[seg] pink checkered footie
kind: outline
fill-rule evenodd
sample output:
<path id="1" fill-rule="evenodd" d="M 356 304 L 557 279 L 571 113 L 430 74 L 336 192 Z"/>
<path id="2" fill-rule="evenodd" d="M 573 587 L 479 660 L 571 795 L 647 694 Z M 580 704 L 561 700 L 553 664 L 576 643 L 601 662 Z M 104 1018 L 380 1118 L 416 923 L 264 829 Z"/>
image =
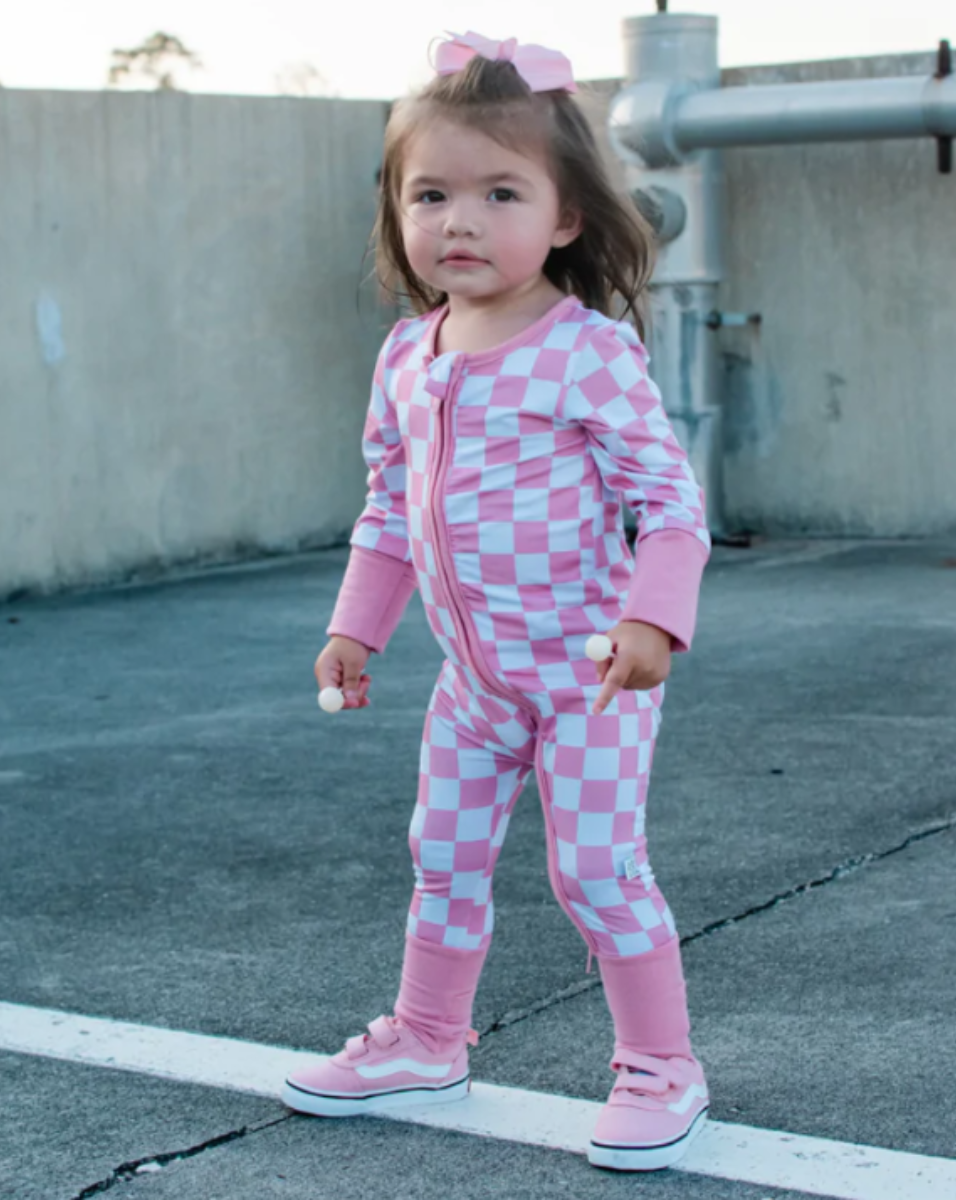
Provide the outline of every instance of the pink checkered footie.
<path id="1" fill-rule="evenodd" d="M 647 373 L 647 354 L 633 327 L 587 308 L 574 296 L 566 296 L 520 334 L 487 351 L 437 353 L 438 331 L 448 307 L 397 323 L 378 356 L 363 443 L 370 481 L 366 506 L 354 529 L 349 570 L 329 629 L 383 650 L 414 587 L 446 660 L 427 712 L 418 799 L 409 832 L 416 880 L 408 922 L 409 937 L 458 950 L 487 950 L 493 926 L 492 877 L 513 805 L 530 771 L 536 772 L 547 825 L 550 880 L 558 900 L 593 954 L 613 958 L 649 954 L 675 937 L 674 922 L 648 864 L 644 826 L 645 799 L 664 689 L 620 692 L 600 717 L 591 712 L 600 687 L 584 644 L 623 619 L 641 620 L 669 631 L 675 651 L 687 650 L 692 638 L 700 577 L 710 549 L 702 494 L 664 411 L 659 391 Z M 639 515 L 636 555 L 627 546 L 620 499 Z"/>

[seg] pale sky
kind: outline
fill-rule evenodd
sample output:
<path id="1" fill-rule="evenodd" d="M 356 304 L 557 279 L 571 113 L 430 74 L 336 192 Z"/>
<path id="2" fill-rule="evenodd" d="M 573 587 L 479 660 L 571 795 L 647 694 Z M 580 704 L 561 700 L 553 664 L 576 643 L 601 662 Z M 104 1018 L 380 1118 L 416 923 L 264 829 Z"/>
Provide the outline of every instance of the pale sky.
<path id="1" fill-rule="evenodd" d="M 134 48 L 159 29 L 176 36 L 204 62 L 204 71 L 176 76 L 189 91 L 253 94 L 277 93 L 276 76 L 296 63 L 310 63 L 327 79 L 329 93 L 346 98 L 393 98 L 425 81 L 431 73 L 426 57 L 429 41 L 447 30 L 462 32 L 472 29 L 496 40 L 512 36 L 562 50 L 571 60 L 576 78 L 591 79 L 623 74 L 622 18 L 656 11 L 654 0 L 404 0 L 113 0 L 0 0 L 0 84 L 10 88 L 102 89 L 114 48 Z M 699 0 L 698 4 L 671 0 L 670 11 L 714 13 L 720 20 L 720 62 L 725 66 L 934 50 L 942 36 L 956 43 L 956 3 L 952 0 Z"/>

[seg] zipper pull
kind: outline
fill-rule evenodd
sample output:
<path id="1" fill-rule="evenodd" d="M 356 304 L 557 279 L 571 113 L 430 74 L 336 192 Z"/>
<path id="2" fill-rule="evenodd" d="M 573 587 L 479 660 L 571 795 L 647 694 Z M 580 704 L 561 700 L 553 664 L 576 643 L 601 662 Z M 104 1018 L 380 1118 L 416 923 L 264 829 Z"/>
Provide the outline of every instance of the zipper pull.
<path id="1" fill-rule="evenodd" d="M 446 398 L 449 388 L 449 382 L 429 377 L 424 382 L 424 390 L 430 394 L 433 398 L 433 407 L 435 407 L 435 400 L 441 401 Z"/>

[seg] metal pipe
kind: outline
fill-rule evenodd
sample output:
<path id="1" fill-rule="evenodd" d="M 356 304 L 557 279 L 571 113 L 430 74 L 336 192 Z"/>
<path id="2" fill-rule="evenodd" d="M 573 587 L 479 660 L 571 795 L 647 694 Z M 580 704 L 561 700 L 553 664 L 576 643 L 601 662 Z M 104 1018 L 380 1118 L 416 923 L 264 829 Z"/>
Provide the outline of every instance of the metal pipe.
<path id="1" fill-rule="evenodd" d="M 791 142 L 804 142 L 883 139 L 956 134 L 956 76 L 943 80 L 907 77 L 845 82 L 830 82 L 732 88 L 686 96 L 673 114 L 675 141 L 682 150 Z"/>
<path id="2" fill-rule="evenodd" d="M 717 536 L 723 532 L 721 500 L 722 414 L 717 402 L 719 368 L 716 340 L 706 321 L 718 309 L 717 284 L 722 275 L 719 153 L 703 152 L 669 170 L 653 171 L 632 154 L 623 171 L 630 192 L 657 232 L 658 254 L 649 296 L 651 315 L 649 342 L 650 373 L 661 390 L 670 419 L 706 494 L 708 525 Z M 717 52 L 717 21 L 715 17 L 689 14 L 663 14 L 624 21 L 628 80 L 667 91 L 676 80 L 692 88 L 715 88 L 721 83 Z"/>
<path id="3" fill-rule="evenodd" d="M 940 171 L 949 169 L 952 137 L 956 134 L 956 85 L 948 42 L 941 42 L 936 76 L 720 88 L 716 17 L 665 12 L 656 14 L 624 21 L 628 84 L 609 105 L 608 130 L 611 142 L 622 159 L 628 189 L 657 232 L 659 251 L 651 287 L 651 372 L 664 397 L 669 416 L 707 495 L 707 515 L 712 533 L 723 534 L 722 476 L 723 454 L 722 412 L 718 399 L 717 329 L 736 325 L 759 337 L 760 315 L 722 312 L 716 298 L 722 277 L 721 147 L 930 136 L 938 138 Z"/>
<path id="4" fill-rule="evenodd" d="M 682 82 L 642 81 L 620 92 L 612 104 L 609 117 L 612 138 L 625 153 L 638 154 L 648 166 L 676 165 L 697 150 L 737 146 L 956 135 L 956 75 L 941 77 L 907 77 L 869 80 L 700 89 Z"/>

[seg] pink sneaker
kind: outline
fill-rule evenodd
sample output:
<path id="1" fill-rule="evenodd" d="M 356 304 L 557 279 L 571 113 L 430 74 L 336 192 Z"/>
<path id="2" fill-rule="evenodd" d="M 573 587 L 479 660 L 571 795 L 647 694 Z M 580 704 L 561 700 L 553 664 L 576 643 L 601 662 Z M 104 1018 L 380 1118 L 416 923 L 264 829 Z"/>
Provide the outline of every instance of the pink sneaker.
<path id="1" fill-rule="evenodd" d="M 348 1116 L 372 1113 L 403 1106 L 443 1103 L 466 1098 L 471 1086 L 468 1059 L 468 1045 L 477 1045 L 478 1034 L 470 1029 L 461 1045 L 443 1053 L 433 1053 L 399 1018 L 382 1015 L 368 1025 L 369 1033 L 348 1039 L 344 1050 L 325 1060 L 297 1071 L 286 1080 L 281 1093 L 283 1102 L 298 1112 L 321 1116 Z"/>
<path id="2" fill-rule="evenodd" d="M 623 1171 L 652 1171 L 671 1166 L 681 1158 L 705 1124 L 709 1101 L 703 1070 L 696 1059 L 679 1057 L 659 1058 L 616 1047 L 610 1068 L 619 1072 L 608 1101 L 600 1115 L 588 1152 L 588 1160 L 592 1165 Z"/>

